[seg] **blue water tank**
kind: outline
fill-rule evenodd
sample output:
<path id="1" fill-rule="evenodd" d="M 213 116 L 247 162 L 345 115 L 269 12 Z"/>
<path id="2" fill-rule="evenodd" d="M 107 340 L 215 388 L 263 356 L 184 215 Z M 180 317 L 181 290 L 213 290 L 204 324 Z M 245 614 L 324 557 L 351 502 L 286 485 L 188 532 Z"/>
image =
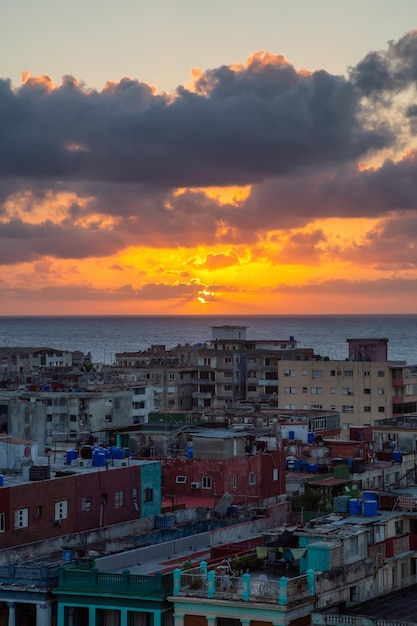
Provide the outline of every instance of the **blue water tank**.
<path id="1" fill-rule="evenodd" d="M 309 473 L 317 473 L 318 471 L 318 464 L 314 463 L 311 463 L 308 465 L 308 469 Z"/>
<path id="2" fill-rule="evenodd" d="M 397 463 L 401 463 L 402 461 L 402 452 L 398 450 L 394 450 L 392 454 L 392 460 Z"/>
<path id="3" fill-rule="evenodd" d="M 62 552 L 62 558 L 64 562 L 69 562 L 73 560 L 73 550 L 71 549 L 63 549 Z"/>
<path id="4" fill-rule="evenodd" d="M 288 435 L 288 439 L 290 440 L 294 440 L 295 438 L 295 431 L 290 430 Z"/>
<path id="5" fill-rule="evenodd" d="M 309 432 L 307 438 L 307 440 L 309 444 L 314 442 L 314 434 L 313 432 Z"/>
<path id="6" fill-rule="evenodd" d="M 93 466 L 100 467 L 104 467 L 106 463 L 106 457 L 104 453 L 105 452 L 97 452 L 93 454 L 92 461 Z"/>
<path id="7" fill-rule="evenodd" d="M 0 487 L 4 486 L 4 476 L 1 472 L 0 475 Z"/>
<path id="8" fill-rule="evenodd" d="M 112 446 L 112 453 L 113 459 L 122 459 L 123 457 L 123 452 L 122 448 L 116 446 Z"/>
<path id="9" fill-rule="evenodd" d="M 297 473 L 298 472 L 302 471 L 302 462 L 300 460 L 296 459 L 295 458 L 294 464 L 295 462 L 294 469 Z"/>
<path id="10" fill-rule="evenodd" d="M 66 451 L 66 463 L 67 465 L 71 465 L 72 461 L 73 460 L 77 459 L 78 455 L 78 451 L 75 449 L 71 449 Z"/>
<path id="11" fill-rule="evenodd" d="M 376 493 L 375 495 L 375 492 L 369 491 L 363 491 L 362 494 L 362 496 L 364 500 L 374 500 L 378 501 L 378 497 Z"/>
<path id="12" fill-rule="evenodd" d="M 378 513 L 378 502 L 375 500 L 364 500 L 363 503 L 363 514 L 367 516 L 376 516 Z"/>
<path id="13" fill-rule="evenodd" d="M 362 514 L 361 513 L 361 501 L 358 499 L 350 499 L 349 502 L 349 514 L 354 515 Z"/>
<path id="14" fill-rule="evenodd" d="M 188 448 L 187 446 L 186 454 L 187 458 L 193 458 L 193 448 L 194 447 L 190 446 Z"/>

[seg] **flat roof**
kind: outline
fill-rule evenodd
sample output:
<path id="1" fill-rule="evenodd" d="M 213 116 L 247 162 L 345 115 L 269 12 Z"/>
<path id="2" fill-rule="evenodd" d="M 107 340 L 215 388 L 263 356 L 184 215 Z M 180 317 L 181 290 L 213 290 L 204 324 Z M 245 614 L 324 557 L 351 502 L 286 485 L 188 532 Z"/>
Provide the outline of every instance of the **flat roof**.
<path id="1" fill-rule="evenodd" d="M 416 600 L 417 584 L 385 595 L 377 597 L 373 599 L 349 608 L 343 609 L 343 615 L 353 615 L 386 620 L 394 620 L 396 623 L 403 622 L 417 623 L 417 605 Z"/>

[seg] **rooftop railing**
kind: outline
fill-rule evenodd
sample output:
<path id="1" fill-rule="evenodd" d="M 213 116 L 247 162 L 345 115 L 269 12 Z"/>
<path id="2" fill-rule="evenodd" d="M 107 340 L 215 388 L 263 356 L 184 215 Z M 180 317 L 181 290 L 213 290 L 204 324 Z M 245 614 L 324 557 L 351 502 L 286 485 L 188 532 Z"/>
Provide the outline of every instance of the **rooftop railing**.
<path id="1" fill-rule="evenodd" d="M 164 574 L 158 572 L 153 575 L 141 575 L 131 574 L 127 569 L 120 573 L 98 571 L 95 567 L 89 570 L 84 570 L 73 568 L 62 568 L 60 571 L 58 589 L 59 593 L 72 593 L 72 592 L 89 594 L 110 593 L 117 595 L 140 596 L 153 596 L 164 597 L 171 595 L 173 587 L 173 578 L 172 573 Z"/>
<path id="2" fill-rule="evenodd" d="M 262 602 L 270 602 L 284 605 L 309 599 L 315 595 L 315 576 L 313 571 L 309 570 L 306 574 L 294 578 L 282 577 L 278 579 L 269 578 L 261 569 L 252 574 L 248 572 L 238 576 L 226 565 L 208 571 L 207 563 L 202 561 L 198 567 L 185 570 L 175 569 L 174 574 L 174 596 L 186 596 Z"/>

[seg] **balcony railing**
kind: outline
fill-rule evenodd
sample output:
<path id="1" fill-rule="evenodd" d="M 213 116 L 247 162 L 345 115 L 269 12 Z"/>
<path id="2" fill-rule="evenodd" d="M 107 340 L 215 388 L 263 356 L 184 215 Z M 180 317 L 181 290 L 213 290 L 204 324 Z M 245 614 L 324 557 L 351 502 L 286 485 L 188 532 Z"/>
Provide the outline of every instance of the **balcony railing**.
<path id="1" fill-rule="evenodd" d="M 240 576 L 229 571 L 225 573 L 223 568 L 217 568 L 213 570 L 207 571 L 207 564 L 203 561 L 199 567 L 182 571 L 178 569 L 174 571 L 174 595 L 230 600 L 274 603 L 284 605 L 308 599 L 315 595 L 314 571 L 310 571 L 306 574 L 292 579 L 285 577 L 277 579 L 268 578 L 260 569 L 252 574 L 246 573 Z"/>
<path id="2" fill-rule="evenodd" d="M 127 569 L 123 573 L 101 572 L 94 568 L 88 570 L 84 570 L 73 568 L 63 568 L 60 570 L 58 591 L 61 593 L 73 593 L 71 592 L 90 594 L 111 593 L 117 595 L 140 596 L 147 596 L 151 595 L 159 597 L 165 597 L 172 593 L 173 585 L 173 578 L 171 573 L 167 574 L 162 574 L 158 572 L 154 575 L 139 575 L 131 574 Z"/>

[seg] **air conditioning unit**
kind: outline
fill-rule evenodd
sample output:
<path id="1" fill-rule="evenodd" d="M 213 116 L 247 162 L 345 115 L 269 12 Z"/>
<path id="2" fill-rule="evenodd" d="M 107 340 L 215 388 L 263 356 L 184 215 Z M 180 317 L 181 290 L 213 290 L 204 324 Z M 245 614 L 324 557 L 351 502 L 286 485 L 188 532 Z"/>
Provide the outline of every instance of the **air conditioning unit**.
<path id="1" fill-rule="evenodd" d="M 127 460 L 117 459 L 113 459 L 112 463 L 114 467 L 124 467 L 128 466 L 128 462 Z"/>
<path id="2" fill-rule="evenodd" d="M 191 485 L 191 489 L 200 489 L 201 487 L 201 482 L 192 482 Z"/>
<path id="3" fill-rule="evenodd" d="M 92 465 L 92 460 L 90 459 L 85 459 L 79 458 L 81 459 L 77 459 L 78 463 L 78 467 L 91 467 Z"/>

